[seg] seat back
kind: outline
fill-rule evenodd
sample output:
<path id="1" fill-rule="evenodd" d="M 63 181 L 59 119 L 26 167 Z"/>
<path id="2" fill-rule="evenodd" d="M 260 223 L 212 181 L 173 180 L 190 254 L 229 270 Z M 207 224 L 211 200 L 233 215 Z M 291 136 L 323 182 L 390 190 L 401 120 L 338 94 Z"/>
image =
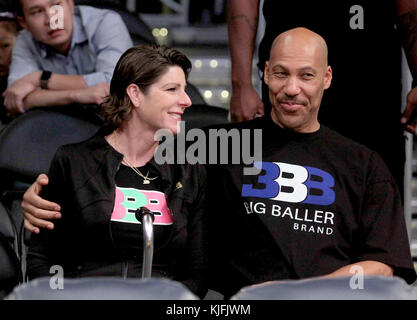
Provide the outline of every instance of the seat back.
<path id="1" fill-rule="evenodd" d="M 28 183 L 32 183 L 40 173 L 46 173 L 48 169 L 53 156 L 60 145 L 78 142 L 86 139 L 91 136 L 98 130 L 99 126 L 93 123 L 58 112 L 39 108 L 27 112 L 10 123 L 0 134 L 0 171 L 8 177 L 12 177 L 16 180 Z"/>
<path id="2" fill-rule="evenodd" d="M 0 232 L 0 299 L 2 299 L 13 290 L 13 288 L 19 284 L 22 280 L 22 278 L 19 260 L 14 250 L 7 239 Z"/>
<path id="3" fill-rule="evenodd" d="M 16 253 L 18 253 L 18 246 L 17 231 L 16 226 L 11 217 L 7 208 L 5 207 L 1 201 L 0 202 L 0 233 L 11 247 L 15 250 Z"/>
<path id="4" fill-rule="evenodd" d="M 164 278 L 134 279 L 127 279 L 108 277 L 98 277 L 94 278 L 63 279 L 61 290 L 55 286 L 51 286 L 51 278 L 41 278 L 33 280 L 14 289 L 12 293 L 6 297 L 6 300 L 105 300 L 198 300 L 198 297 L 191 292 L 182 284 L 178 282 Z"/>
<path id="5" fill-rule="evenodd" d="M 246 287 L 242 289 L 230 299 L 235 300 L 417 300 L 417 288 L 410 286 L 402 279 L 398 277 L 368 276 L 364 276 L 363 281 L 352 277 L 328 278 L 321 278 L 297 280 L 279 281 L 273 281 Z"/>
<path id="6" fill-rule="evenodd" d="M 191 107 L 186 109 L 183 116 L 185 123 L 186 130 L 194 128 L 201 128 L 212 125 L 220 124 L 224 124 L 228 122 L 227 118 L 228 114 L 227 110 L 222 108 L 209 105 L 194 105 L 194 103 Z"/>
<path id="7" fill-rule="evenodd" d="M 192 102 L 193 106 L 198 105 L 206 105 L 206 103 L 203 97 L 199 91 L 194 85 L 189 82 L 187 82 L 186 92 L 187 94 L 190 98 Z"/>
<path id="8" fill-rule="evenodd" d="M 25 270 L 24 255 L 25 251 L 24 245 L 23 218 L 20 205 L 24 191 L 36 178 L 41 173 L 47 173 L 52 159 L 57 149 L 60 145 L 82 141 L 93 135 L 99 129 L 99 125 L 82 119 L 58 112 L 39 108 L 30 111 L 22 115 L 10 123 L 0 134 L 0 175 L 2 176 L 1 187 L 4 203 L 13 222 L 17 235 L 16 239 L 18 255 L 22 262 L 22 269 Z M 12 226 L 6 223 L 0 227 L 5 229 L 6 238 L 10 239 Z M 0 206 L 0 214 L 6 217 L 4 212 Z"/>

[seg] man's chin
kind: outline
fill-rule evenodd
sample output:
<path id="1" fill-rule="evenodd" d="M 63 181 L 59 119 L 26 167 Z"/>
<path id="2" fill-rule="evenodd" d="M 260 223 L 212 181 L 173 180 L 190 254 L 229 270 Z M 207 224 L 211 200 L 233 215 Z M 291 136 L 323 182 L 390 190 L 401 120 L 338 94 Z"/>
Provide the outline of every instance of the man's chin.
<path id="1" fill-rule="evenodd" d="M 67 47 L 69 49 L 71 46 L 71 39 L 69 39 L 69 40 L 62 37 L 58 37 L 54 38 L 49 38 L 45 40 L 44 44 L 49 47 L 58 52 L 65 52 Z"/>

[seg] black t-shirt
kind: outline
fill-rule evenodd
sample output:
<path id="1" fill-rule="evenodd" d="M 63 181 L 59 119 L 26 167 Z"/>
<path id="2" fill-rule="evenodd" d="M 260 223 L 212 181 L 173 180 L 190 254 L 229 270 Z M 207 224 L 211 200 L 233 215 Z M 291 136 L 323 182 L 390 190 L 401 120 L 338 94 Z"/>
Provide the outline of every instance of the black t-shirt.
<path id="1" fill-rule="evenodd" d="M 263 71 L 264 62 L 269 59 L 270 47 L 276 36 L 282 32 L 295 27 L 305 27 L 322 35 L 328 44 L 329 52 L 329 63 L 333 71 L 332 85 L 325 91 L 319 114 L 320 122 L 345 136 L 378 152 L 385 161 L 401 187 L 405 157 L 403 129 L 400 123 L 401 105 L 401 38 L 396 26 L 396 12 L 395 1 L 345 0 L 321 0 L 287 1 L 265 0 L 263 10 L 266 22 L 265 34 L 259 49 L 260 67 Z"/>
<path id="2" fill-rule="evenodd" d="M 271 280 L 307 278 L 327 274 L 349 264 L 366 260 L 375 260 L 394 266 L 395 274 L 405 278 L 409 282 L 413 282 L 416 277 L 412 263 L 399 192 L 385 164 L 376 153 L 361 145 L 350 140 L 323 126 L 315 133 L 301 134 L 281 129 L 269 119 L 258 119 L 239 125 L 242 127 L 263 128 L 262 173 L 254 175 L 244 175 L 244 165 L 226 165 L 210 167 L 211 173 L 208 178 L 215 177 L 210 183 L 212 202 L 216 206 L 212 210 L 212 230 L 216 230 L 213 240 L 215 260 L 213 264 L 225 262 L 224 267 L 218 271 L 225 275 L 220 290 L 230 294 L 244 286 Z"/>
<path id="3" fill-rule="evenodd" d="M 160 249 L 165 247 L 169 242 L 173 228 L 173 221 L 171 213 L 167 205 L 166 199 L 163 189 L 163 183 L 160 174 L 151 164 L 147 163 L 145 166 L 138 168 L 143 175 L 147 176 L 151 179 L 149 184 L 143 184 L 144 179 L 139 176 L 129 167 L 121 164 L 120 168 L 116 175 L 115 205 L 111 217 L 111 229 L 113 242 L 125 258 L 135 259 L 142 263 L 143 245 L 143 233 L 142 224 L 135 218 L 135 210 L 141 207 L 146 207 L 155 214 L 154 227 L 154 254 L 153 261 L 155 265 L 167 265 L 169 257 Z"/>

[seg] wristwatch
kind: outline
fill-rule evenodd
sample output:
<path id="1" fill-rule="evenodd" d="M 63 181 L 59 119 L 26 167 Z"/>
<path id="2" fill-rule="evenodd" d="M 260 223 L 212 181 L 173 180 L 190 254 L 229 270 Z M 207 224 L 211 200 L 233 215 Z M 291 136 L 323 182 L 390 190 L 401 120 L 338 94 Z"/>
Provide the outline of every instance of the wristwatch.
<path id="1" fill-rule="evenodd" d="M 48 89 L 48 83 L 50 78 L 52 74 L 52 72 L 48 71 L 43 71 L 40 78 L 40 87 L 43 89 Z"/>

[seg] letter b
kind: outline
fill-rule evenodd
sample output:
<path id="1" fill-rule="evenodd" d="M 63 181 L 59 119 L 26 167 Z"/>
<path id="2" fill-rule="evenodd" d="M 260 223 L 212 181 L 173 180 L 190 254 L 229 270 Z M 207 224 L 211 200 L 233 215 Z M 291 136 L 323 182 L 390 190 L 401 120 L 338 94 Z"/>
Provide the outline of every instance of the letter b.
<path id="1" fill-rule="evenodd" d="M 307 182 L 305 184 L 308 188 L 308 196 L 304 203 L 307 203 L 321 205 L 328 205 L 332 204 L 335 200 L 335 193 L 333 189 L 335 183 L 334 179 L 330 174 L 323 170 L 317 168 L 311 167 L 306 167 L 309 175 Z M 311 195 L 311 189 L 321 190 L 322 195 Z M 319 177 L 323 181 L 311 180 L 312 176 Z"/>
<path id="2" fill-rule="evenodd" d="M 276 181 L 279 186 L 279 192 L 277 196 L 273 200 L 285 201 L 286 202 L 297 203 L 302 202 L 306 199 L 308 190 L 304 182 L 307 180 L 308 174 L 307 170 L 303 166 L 294 165 L 280 162 L 276 163 L 280 169 L 280 174 Z M 288 174 L 292 177 L 284 178 L 283 174 Z M 283 192 L 282 188 L 287 187 L 289 191 Z"/>

